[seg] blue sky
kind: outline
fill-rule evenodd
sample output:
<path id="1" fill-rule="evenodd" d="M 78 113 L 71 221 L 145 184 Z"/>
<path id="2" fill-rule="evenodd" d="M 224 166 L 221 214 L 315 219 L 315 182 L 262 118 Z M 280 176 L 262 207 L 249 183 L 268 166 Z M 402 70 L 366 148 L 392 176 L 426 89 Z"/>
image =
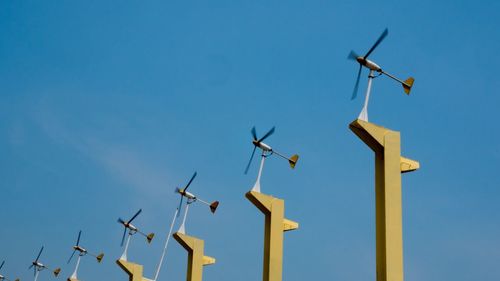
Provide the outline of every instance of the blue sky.
<path id="1" fill-rule="evenodd" d="M 402 132 L 402 155 L 421 162 L 421 170 L 403 176 L 404 263 L 406 280 L 499 280 L 500 238 L 499 176 L 500 146 L 497 118 L 500 55 L 498 1 L 211 1 L 0 1 L 0 183 L 1 205 L 0 260 L 7 260 L 1 274 L 30 281 L 32 274 L 27 268 L 40 246 L 45 244 L 44 263 L 63 267 L 62 279 L 70 275 L 74 265 L 65 264 L 79 229 L 83 230 L 82 244 L 92 250 L 106 252 L 102 265 L 88 258 L 81 263 L 80 280 L 126 280 L 126 275 L 113 262 L 121 255 L 120 242 L 122 229 L 115 219 L 130 216 L 140 207 L 144 210 L 137 220 L 138 227 L 158 233 L 151 246 L 135 236 L 128 257 L 145 265 L 145 276 L 152 278 L 177 201 L 173 188 L 186 182 L 195 170 L 199 173 L 191 188 L 201 197 L 222 201 L 215 217 L 203 205 L 193 206 L 187 225 L 187 233 L 206 239 L 206 254 L 217 258 L 217 265 L 205 268 L 204 280 L 259 280 L 262 268 L 263 217 L 243 196 L 253 185 L 257 171 L 257 160 L 247 176 L 242 174 L 252 149 L 250 131 L 254 124 L 260 134 L 275 125 L 277 130 L 268 143 L 283 153 L 302 155 L 294 171 L 278 157 L 267 160 L 262 181 L 262 191 L 286 199 L 286 217 L 300 223 L 300 230 L 285 234 L 284 280 L 375 280 L 375 262 L 373 154 L 347 127 L 361 109 L 367 73 L 363 73 L 358 100 L 350 101 L 357 66 L 346 58 L 351 49 L 364 54 L 386 26 L 390 34 L 370 57 L 388 71 L 402 78 L 412 75 L 416 80 L 411 96 L 404 95 L 400 85 L 384 77 L 375 80 L 369 109 L 370 121 Z M 187 253 L 172 240 L 159 280 L 184 280 Z M 40 280 L 54 279 L 46 271 Z"/>

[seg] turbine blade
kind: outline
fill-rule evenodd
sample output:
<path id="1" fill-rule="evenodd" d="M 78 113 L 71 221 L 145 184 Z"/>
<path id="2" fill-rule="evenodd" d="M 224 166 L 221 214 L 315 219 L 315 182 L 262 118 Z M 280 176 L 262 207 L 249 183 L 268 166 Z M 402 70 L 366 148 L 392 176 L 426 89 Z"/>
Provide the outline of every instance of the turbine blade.
<path id="1" fill-rule="evenodd" d="M 275 129 L 274 125 L 262 138 L 257 141 L 257 142 L 261 142 L 268 137 L 274 133 Z"/>
<path id="2" fill-rule="evenodd" d="M 181 193 L 181 197 L 179 205 L 177 214 L 177 218 L 179 217 L 181 212 L 183 200 L 184 197 Z"/>
<path id="3" fill-rule="evenodd" d="M 255 125 L 251 130 L 251 133 L 254 140 L 257 140 L 257 137 Z"/>
<path id="4" fill-rule="evenodd" d="M 142 209 L 139 209 L 135 215 L 127 222 L 130 223 L 142 212 Z"/>
<path id="5" fill-rule="evenodd" d="M 197 175 L 197 174 L 196 170 L 193 175 L 184 189 L 185 192 L 190 185 L 194 179 Z"/>
<path id="6" fill-rule="evenodd" d="M 82 231 L 80 229 L 78 236 L 76 244 L 76 246 L 79 246 L 79 244 L 81 236 Z"/>
<path id="7" fill-rule="evenodd" d="M 34 269 L 34 276 L 36 276 L 37 267 L 36 269 L 36 267 L 32 268 Z"/>
<path id="8" fill-rule="evenodd" d="M 354 60 L 356 60 L 359 55 L 352 50 L 351 51 L 348 56 L 347 59 Z"/>
<path id="9" fill-rule="evenodd" d="M 124 242 L 127 230 L 127 228 L 124 228 L 124 230 L 121 242 L 121 246 L 123 247 Z"/>
<path id="10" fill-rule="evenodd" d="M 0 270 L 2 268 L 5 262 L 6 261 L 2 261 L 1 265 L 0 266 Z"/>
<path id="11" fill-rule="evenodd" d="M 40 257 L 42 252 L 44 248 L 44 246 L 42 246 L 40 250 L 36 259 L 35 258 L 35 263 L 38 262 L 39 257 Z"/>
<path id="12" fill-rule="evenodd" d="M 360 80 L 360 77 L 362 69 L 362 65 L 360 63 L 359 68 L 357 76 L 355 85 L 353 91 L 352 95 L 351 100 L 354 100 L 357 96 L 358 89 Z"/>
<path id="13" fill-rule="evenodd" d="M 74 250 L 67 262 L 69 264 L 74 255 L 76 251 L 77 250 Z"/>
<path id="14" fill-rule="evenodd" d="M 380 36 L 375 43 L 366 54 L 363 58 L 366 59 L 374 50 L 383 40 L 388 34 L 388 29 L 386 28 Z"/>
<path id="15" fill-rule="evenodd" d="M 245 173 L 243 174 L 247 174 L 249 169 L 255 153 L 257 147 L 255 146 L 254 145 L 253 151 L 250 158 L 245 170 Z"/>

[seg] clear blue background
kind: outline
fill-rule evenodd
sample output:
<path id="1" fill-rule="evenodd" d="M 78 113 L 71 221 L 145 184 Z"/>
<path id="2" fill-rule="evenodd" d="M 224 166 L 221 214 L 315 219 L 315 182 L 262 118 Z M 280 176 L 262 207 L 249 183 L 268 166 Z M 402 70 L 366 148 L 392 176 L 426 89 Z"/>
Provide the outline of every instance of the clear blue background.
<path id="1" fill-rule="evenodd" d="M 500 145 L 498 127 L 500 44 L 499 1 L 147 1 L 0 1 L 0 260 L 7 260 L 1 274 L 31 281 L 32 273 L 27 268 L 41 245 L 47 247 L 41 260 L 50 266 L 63 266 L 61 281 L 70 275 L 75 264 L 65 264 L 79 229 L 83 230 L 82 245 L 93 251 L 105 251 L 106 257 L 100 266 L 91 258 L 81 261 L 80 280 L 126 280 L 127 276 L 113 263 L 121 254 L 120 242 L 122 229 L 115 219 L 131 217 L 139 207 L 144 210 L 135 223 L 145 231 L 155 231 L 158 237 L 148 246 L 140 236 L 134 236 L 128 258 L 145 264 L 145 276 L 152 278 L 178 198 L 172 190 L 185 183 L 196 169 L 199 175 L 191 187 L 201 198 L 221 200 L 219 212 L 213 216 L 204 205 L 193 205 L 187 225 L 187 233 L 206 239 L 206 254 L 217 258 L 217 265 L 204 268 L 204 280 L 260 280 L 262 267 L 263 216 L 243 196 L 253 185 L 257 171 L 257 160 L 247 176 L 242 174 L 252 149 L 250 130 L 256 124 L 259 134 L 276 124 L 277 130 L 267 143 L 286 154 L 300 153 L 301 159 L 293 171 L 279 157 L 267 160 L 262 182 L 262 191 L 286 199 L 286 217 L 300 223 L 300 230 L 285 234 L 284 280 L 375 280 L 374 189 L 374 155 L 347 127 L 357 117 L 362 105 L 367 71 L 363 73 L 358 100 L 349 101 L 358 65 L 345 59 L 351 49 L 364 54 L 386 26 L 390 34 L 370 57 L 390 72 L 402 78 L 412 75 L 417 79 L 411 96 L 405 96 L 400 85 L 384 76 L 375 80 L 369 113 L 371 122 L 402 132 L 402 155 L 421 162 L 421 170 L 403 176 L 404 261 L 406 280 L 500 280 L 500 236 L 499 177 Z M 186 252 L 173 240 L 159 280 L 185 280 Z M 46 271 L 39 280 L 54 280 Z"/>

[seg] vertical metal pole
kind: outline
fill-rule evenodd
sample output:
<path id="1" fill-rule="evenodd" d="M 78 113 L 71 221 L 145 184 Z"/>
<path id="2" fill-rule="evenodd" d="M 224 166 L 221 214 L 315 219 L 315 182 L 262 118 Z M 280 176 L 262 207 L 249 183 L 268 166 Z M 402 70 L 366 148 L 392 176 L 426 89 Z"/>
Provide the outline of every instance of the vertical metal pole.
<path id="1" fill-rule="evenodd" d="M 369 78 L 368 81 L 367 91 L 366 92 L 364 105 L 358 117 L 358 119 L 368 122 L 368 106 L 369 98 L 371 91 L 372 81 L 375 76 L 374 75 L 374 71 L 372 70 L 370 70 L 368 78 Z"/>
<path id="2" fill-rule="evenodd" d="M 169 240 L 172 234 L 174 224 L 179 210 L 180 209 L 176 208 L 170 227 L 165 244 L 162 255 L 161 256 L 160 261 L 157 268 L 154 279 L 152 280 L 156 281 L 159 275 L 160 270 L 166 253 Z"/>
<path id="3" fill-rule="evenodd" d="M 75 269 L 73 273 L 70 278 L 72 280 L 77 280 L 77 273 L 79 266 L 81 258 L 81 255 L 78 255 L 78 257 Z"/>
<path id="4" fill-rule="evenodd" d="M 183 234 L 185 234 L 185 223 L 189 208 L 189 204 L 186 204 L 185 214 L 184 215 L 182 223 L 178 231 L 179 232 Z"/>
<path id="5" fill-rule="evenodd" d="M 264 151 L 262 152 L 261 161 L 257 178 L 256 182 L 251 190 L 252 191 L 261 193 L 260 185 L 261 174 L 262 174 L 264 164 L 266 156 Z"/>
<path id="6" fill-rule="evenodd" d="M 122 260 L 128 261 L 127 260 L 127 254 L 129 245 L 131 238 L 132 235 L 129 232 L 128 237 L 126 243 L 126 245 L 123 253 L 121 257 L 119 258 Z"/>

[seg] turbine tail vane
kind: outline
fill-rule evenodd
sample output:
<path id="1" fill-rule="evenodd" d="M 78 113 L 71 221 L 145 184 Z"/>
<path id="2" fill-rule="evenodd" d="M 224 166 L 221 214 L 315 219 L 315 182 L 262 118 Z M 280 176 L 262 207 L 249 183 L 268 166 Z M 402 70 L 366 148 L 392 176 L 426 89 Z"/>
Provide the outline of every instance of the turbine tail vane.
<path id="1" fill-rule="evenodd" d="M 291 168 L 294 169 L 299 157 L 300 156 L 296 154 L 289 158 L 288 160 Z"/>
<path id="2" fill-rule="evenodd" d="M 216 201 L 212 202 L 209 206 L 212 213 L 215 213 L 217 208 L 219 204 L 219 201 Z"/>
<path id="3" fill-rule="evenodd" d="M 402 83 L 402 85 L 406 94 L 409 95 L 414 82 L 414 78 L 413 77 L 409 77 L 408 79 L 403 82 L 405 83 Z"/>
<path id="4" fill-rule="evenodd" d="M 101 262 L 104 256 L 104 253 L 100 253 L 97 257 L 96 255 L 96 258 L 98 262 L 98 263 L 102 263 Z"/>
<path id="5" fill-rule="evenodd" d="M 61 268 L 56 268 L 53 272 L 54 276 L 57 277 L 58 277 L 59 273 L 61 272 Z"/>

